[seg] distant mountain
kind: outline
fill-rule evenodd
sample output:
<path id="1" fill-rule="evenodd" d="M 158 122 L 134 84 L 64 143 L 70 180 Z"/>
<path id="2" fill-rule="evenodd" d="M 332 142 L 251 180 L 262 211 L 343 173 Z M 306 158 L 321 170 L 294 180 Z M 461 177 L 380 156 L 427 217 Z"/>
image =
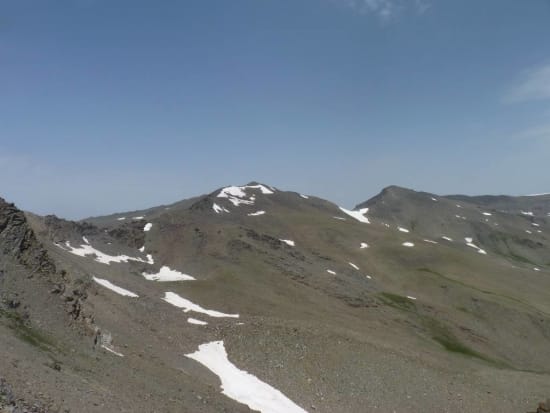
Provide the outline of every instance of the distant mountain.
<path id="1" fill-rule="evenodd" d="M 529 411 L 548 396 L 550 374 L 550 196 L 498 197 L 441 196 L 393 186 L 351 210 L 314 196 L 290 192 L 253 181 L 244 186 L 231 186 L 169 205 L 70 222 L 53 216 L 40 217 L 0 200 L 0 409 L 52 412 L 248 412 L 402 412 Z"/>

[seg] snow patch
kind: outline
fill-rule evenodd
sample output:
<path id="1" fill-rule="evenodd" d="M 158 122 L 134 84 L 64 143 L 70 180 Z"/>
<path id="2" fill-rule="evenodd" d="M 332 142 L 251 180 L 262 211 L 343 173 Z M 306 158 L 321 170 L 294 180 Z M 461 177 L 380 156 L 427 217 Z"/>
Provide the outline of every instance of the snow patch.
<path id="1" fill-rule="evenodd" d="M 60 248 L 73 254 L 83 257 L 91 256 L 95 256 L 95 261 L 108 265 L 112 262 L 120 263 L 122 262 L 126 263 L 129 261 L 134 261 L 147 263 L 151 263 L 150 260 L 146 261 L 141 258 L 137 257 L 131 257 L 126 255 L 122 255 L 114 256 L 104 253 L 94 248 L 88 244 L 83 244 L 76 248 L 71 246 L 69 241 L 66 241 L 64 246 L 56 243 L 55 245 Z"/>
<path id="2" fill-rule="evenodd" d="M 117 352 L 114 350 L 105 345 L 101 345 L 101 347 L 111 353 L 116 355 L 120 357 L 124 357 L 125 356 L 121 353 Z"/>
<path id="3" fill-rule="evenodd" d="M 407 295 L 406 297 L 411 300 L 417 300 L 417 298 L 412 296 Z"/>
<path id="4" fill-rule="evenodd" d="M 400 232 L 409 233 L 409 230 L 401 227 L 398 227 L 398 229 Z"/>
<path id="5" fill-rule="evenodd" d="M 478 253 L 485 255 L 487 254 L 486 251 L 477 246 L 478 245 L 473 244 L 473 238 L 469 237 L 465 237 L 466 245 L 477 250 Z"/>
<path id="6" fill-rule="evenodd" d="M 208 325 L 208 322 L 203 321 L 193 318 L 189 317 L 187 320 L 188 323 L 196 325 Z"/>
<path id="7" fill-rule="evenodd" d="M 325 270 L 327 271 L 327 273 L 334 275 L 338 274 L 334 271 L 329 269 Z"/>
<path id="8" fill-rule="evenodd" d="M 265 214 L 266 212 L 262 210 L 263 211 L 258 211 L 253 213 L 249 213 L 248 216 L 259 216 Z"/>
<path id="9" fill-rule="evenodd" d="M 117 218 L 118 221 L 122 221 L 126 219 L 126 217 L 121 217 Z"/>
<path id="10" fill-rule="evenodd" d="M 293 240 L 281 239 L 279 240 L 282 242 L 283 242 L 288 245 L 293 247 L 295 246 L 295 242 Z"/>
<path id="11" fill-rule="evenodd" d="M 140 248 L 139 249 L 140 252 L 144 252 L 145 248 L 145 246 L 143 246 Z"/>
<path id="12" fill-rule="evenodd" d="M 406 247 L 414 247 L 415 244 L 411 242 L 404 242 L 402 245 Z"/>
<path id="13" fill-rule="evenodd" d="M 534 267 L 533 270 L 538 272 L 539 271 L 541 270 L 537 267 Z"/>
<path id="14" fill-rule="evenodd" d="M 534 213 L 529 211 L 521 211 L 521 214 L 528 216 L 534 216 Z"/>
<path id="15" fill-rule="evenodd" d="M 217 198 L 225 198 L 229 200 L 234 206 L 238 206 L 242 204 L 247 205 L 253 205 L 256 197 L 252 196 L 247 199 L 244 199 L 248 196 L 245 190 L 252 189 L 258 189 L 264 194 L 273 194 L 274 192 L 270 189 L 263 185 L 259 185 L 239 186 L 231 186 L 224 188 L 218 193 Z"/>
<path id="16" fill-rule="evenodd" d="M 309 199 L 309 196 L 303 195 L 304 194 L 300 194 L 298 195 L 304 199 Z"/>
<path id="17" fill-rule="evenodd" d="M 483 215 L 488 216 L 492 216 L 492 214 L 488 212 L 482 212 Z"/>
<path id="18" fill-rule="evenodd" d="M 200 363 L 210 370 L 220 378 L 222 393 L 228 397 L 240 403 L 247 405 L 251 410 L 258 411 L 262 413 L 308 413 L 288 398 L 278 390 L 249 373 L 239 369 L 229 361 L 224 345 L 223 341 L 215 341 L 199 345 L 197 352 L 186 354 L 186 357 L 190 358 Z"/>
<path id="19" fill-rule="evenodd" d="M 435 202 L 439 201 L 436 199 L 437 198 L 431 197 L 431 200 Z"/>
<path id="20" fill-rule="evenodd" d="M 428 243 L 434 244 L 438 244 L 438 242 L 432 240 L 426 239 L 422 240 Z"/>
<path id="21" fill-rule="evenodd" d="M 450 242 L 453 242 L 453 239 L 449 237 L 445 236 L 442 236 L 441 238 Z"/>
<path id="22" fill-rule="evenodd" d="M 109 281 L 108 280 L 95 277 L 93 277 L 93 280 L 104 287 L 107 288 L 120 295 L 135 298 L 139 297 L 138 295 L 130 291 L 123 288 L 117 286 L 113 284 Z"/>
<path id="23" fill-rule="evenodd" d="M 345 221 L 346 221 L 346 219 L 342 217 L 334 216 L 333 217 L 333 218 L 338 220 Z"/>
<path id="24" fill-rule="evenodd" d="M 213 206 L 213 210 L 218 214 L 223 212 L 230 213 L 228 212 L 230 211 L 225 208 L 218 205 L 219 204 L 214 203 Z"/>
<path id="25" fill-rule="evenodd" d="M 348 264 L 353 268 L 357 270 L 359 270 L 359 267 L 353 263 L 349 262 Z"/>
<path id="26" fill-rule="evenodd" d="M 170 304 L 183 309 L 184 312 L 187 312 L 191 311 L 200 313 L 205 314 L 211 317 L 222 318 L 226 317 L 231 318 L 239 318 L 239 314 L 229 314 L 212 310 L 208 310 L 182 297 L 175 293 L 171 292 L 165 292 L 165 296 L 163 300 Z"/>
<path id="27" fill-rule="evenodd" d="M 360 222 L 370 224 L 370 222 L 367 217 L 363 216 L 368 212 L 368 208 L 363 208 L 357 211 L 348 210 L 344 208 L 340 207 L 339 208 L 340 210 Z"/>
<path id="28" fill-rule="evenodd" d="M 90 244 L 88 240 L 84 235 L 82 238 L 83 240 L 86 244 Z"/>
<path id="29" fill-rule="evenodd" d="M 140 220 L 144 219 L 144 216 L 137 216 L 132 218 L 134 220 Z"/>
<path id="30" fill-rule="evenodd" d="M 363 242 L 361 242 L 360 245 L 360 249 L 370 248 L 369 247 L 369 245 L 367 243 Z"/>
<path id="31" fill-rule="evenodd" d="M 143 230 L 146 232 L 150 231 L 152 227 L 153 224 L 152 223 L 148 223 L 144 226 Z"/>
<path id="32" fill-rule="evenodd" d="M 172 270 L 169 266 L 162 266 L 158 272 L 153 274 L 144 272 L 142 274 L 147 280 L 154 281 L 164 282 L 185 281 L 196 280 L 195 278 L 189 275 L 180 272 L 176 270 Z"/>

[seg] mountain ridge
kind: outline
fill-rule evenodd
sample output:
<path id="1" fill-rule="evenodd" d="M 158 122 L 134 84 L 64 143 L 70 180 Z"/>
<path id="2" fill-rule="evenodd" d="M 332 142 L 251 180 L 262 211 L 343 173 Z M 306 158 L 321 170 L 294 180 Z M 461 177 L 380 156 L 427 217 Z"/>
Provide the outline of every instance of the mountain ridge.
<path id="1" fill-rule="evenodd" d="M 0 348 L 17 349 L 0 357 L 0 369 L 13 390 L 53 411 L 80 406 L 78 411 L 175 411 L 187 412 L 249 411 L 239 396 L 226 397 L 218 387 L 224 370 L 206 368 L 200 351 L 223 351 L 234 367 L 248 372 L 279 391 L 301 410 L 327 412 L 376 411 L 479 411 L 481 407 L 511 412 L 544 399 L 550 361 L 547 349 L 550 342 L 550 271 L 547 215 L 536 211 L 502 212 L 472 202 L 391 186 L 351 211 L 320 198 L 282 190 L 252 181 L 248 185 L 223 187 L 205 195 L 141 211 L 123 212 L 77 222 L 19 212 L 15 207 L 0 203 L 0 212 L 22 216 L 55 268 L 47 272 L 55 282 L 42 283 L 27 277 L 4 261 L 0 285 Z M 24 331 L 32 332 L 33 344 L 20 339 Z M 405 385 L 411 397 L 398 397 Z M 74 387 L 69 384 L 75 377 L 84 379 Z M 7 248 L 9 259 L 18 258 Z M 18 308 L 9 307 L 15 297 Z M 416 380 L 420 371 L 425 381 Z"/>

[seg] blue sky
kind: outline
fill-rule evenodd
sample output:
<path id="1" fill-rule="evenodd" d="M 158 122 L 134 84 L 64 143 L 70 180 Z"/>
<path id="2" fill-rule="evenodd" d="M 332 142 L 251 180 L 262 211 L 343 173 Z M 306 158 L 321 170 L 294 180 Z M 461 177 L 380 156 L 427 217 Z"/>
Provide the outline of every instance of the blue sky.
<path id="1" fill-rule="evenodd" d="M 27 210 L 75 218 L 158 205 L 207 192 L 221 186 L 257 180 L 282 188 L 317 195 L 349 207 L 377 194 L 384 186 L 395 184 L 436 193 L 497 194 L 524 194 L 550 191 L 550 0 L 225 0 L 151 1 L 131 0 L 0 0 L 0 195 Z"/>

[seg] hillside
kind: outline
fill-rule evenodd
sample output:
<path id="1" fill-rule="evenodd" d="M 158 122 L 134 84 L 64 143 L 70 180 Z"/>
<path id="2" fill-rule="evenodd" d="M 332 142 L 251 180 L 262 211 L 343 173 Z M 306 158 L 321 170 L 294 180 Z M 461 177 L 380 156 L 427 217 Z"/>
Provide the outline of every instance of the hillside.
<path id="1" fill-rule="evenodd" d="M 441 196 L 392 186 L 350 211 L 324 199 L 254 183 L 228 187 L 170 205 L 71 222 L 55 217 L 24 213 L 11 204 L 0 202 L 0 370 L 2 378 L 0 405 L 37 406 L 35 411 L 70 412 L 359 412 L 458 412 L 471 411 L 528 412 L 549 395 L 550 373 L 550 196 L 510 197 Z"/>

